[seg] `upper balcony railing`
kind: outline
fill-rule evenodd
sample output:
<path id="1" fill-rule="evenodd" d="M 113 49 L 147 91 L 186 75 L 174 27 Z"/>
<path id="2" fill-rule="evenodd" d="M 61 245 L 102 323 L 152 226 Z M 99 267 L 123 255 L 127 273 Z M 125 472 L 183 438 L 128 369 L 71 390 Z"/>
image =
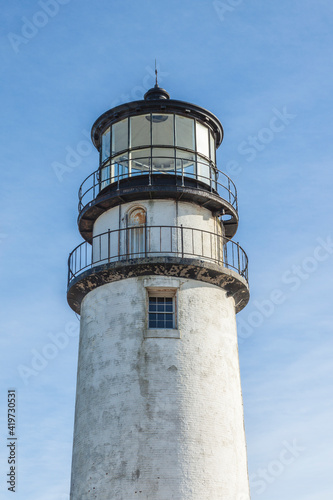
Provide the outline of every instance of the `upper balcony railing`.
<path id="1" fill-rule="evenodd" d="M 99 265 L 134 259 L 141 259 L 157 257 L 174 257 L 198 259 L 216 264 L 235 271 L 247 281 L 248 277 L 248 259 L 246 254 L 239 244 L 224 237 L 220 234 L 195 228 L 179 226 L 151 226 L 141 225 L 121 229 L 111 230 L 93 237 L 91 243 L 85 242 L 79 245 L 71 252 L 68 262 L 68 285 L 83 272 Z"/>
<path id="2" fill-rule="evenodd" d="M 195 159 L 165 156 L 140 156 L 137 154 L 135 158 L 129 159 L 127 155 L 122 158 L 118 157 L 105 164 L 99 169 L 88 176 L 81 185 L 79 191 L 79 214 L 87 206 L 89 206 L 106 187 L 110 186 L 119 189 L 123 186 L 129 178 L 137 177 L 141 177 L 140 184 L 144 183 L 148 185 L 153 185 L 161 182 L 161 175 L 167 175 L 174 178 L 175 185 L 185 186 L 190 181 L 192 188 L 195 181 L 198 188 L 205 189 L 219 195 L 231 205 L 237 212 L 238 210 L 236 186 L 230 178 L 225 174 L 217 169 L 214 163 L 199 157 Z"/>

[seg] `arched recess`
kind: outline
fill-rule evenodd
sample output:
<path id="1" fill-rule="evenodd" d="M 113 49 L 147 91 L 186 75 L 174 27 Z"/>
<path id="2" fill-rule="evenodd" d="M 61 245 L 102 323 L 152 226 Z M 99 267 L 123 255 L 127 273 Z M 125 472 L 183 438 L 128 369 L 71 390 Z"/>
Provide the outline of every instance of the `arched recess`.
<path id="1" fill-rule="evenodd" d="M 141 257 L 145 255 L 146 251 L 146 210 L 141 207 L 135 207 L 130 210 L 127 214 L 127 254 L 134 258 L 137 257 Z"/>

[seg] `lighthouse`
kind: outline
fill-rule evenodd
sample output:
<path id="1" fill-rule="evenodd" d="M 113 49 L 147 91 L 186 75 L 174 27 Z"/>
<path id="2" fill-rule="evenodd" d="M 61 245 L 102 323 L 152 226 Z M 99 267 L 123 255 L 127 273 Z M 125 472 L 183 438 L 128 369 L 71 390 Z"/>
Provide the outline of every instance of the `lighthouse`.
<path id="1" fill-rule="evenodd" d="M 100 116 L 93 125 L 91 138 L 99 154 L 99 168 L 84 180 L 79 190 L 78 229 L 84 241 L 70 253 L 68 265 L 68 303 L 80 317 L 80 333 L 70 500 L 250 500 L 236 324 L 236 313 L 243 309 L 249 300 L 247 256 L 239 244 L 233 240 L 239 222 L 237 192 L 233 181 L 216 166 L 216 151 L 223 139 L 223 127 L 215 115 L 199 106 L 173 98 L 157 84 L 145 94 L 143 99 L 114 107 Z"/>

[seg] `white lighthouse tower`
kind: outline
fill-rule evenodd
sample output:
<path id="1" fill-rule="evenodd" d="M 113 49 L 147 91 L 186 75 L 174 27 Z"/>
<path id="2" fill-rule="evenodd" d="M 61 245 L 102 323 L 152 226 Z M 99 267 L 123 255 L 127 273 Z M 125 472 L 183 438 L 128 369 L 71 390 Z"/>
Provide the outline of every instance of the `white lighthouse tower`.
<path id="1" fill-rule="evenodd" d="M 71 488 L 70 500 L 249 500 L 249 490 L 236 326 L 236 314 L 248 303 L 247 258 L 241 247 L 231 239 L 237 231 L 238 220 L 236 187 L 228 176 L 219 171 L 216 165 L 216 151 L 223 139 L 222 125 L 212 113 L 196 105 L 173 99 L 156 84 L 141 100 L 117 106 L 100 116 L 92 127 L 92 140 L 100 154 L 99 168 L 84 181 L 79 190 L 79 230 L 85 241 L 69 255 L 68 303 L 81 317 Z"/>

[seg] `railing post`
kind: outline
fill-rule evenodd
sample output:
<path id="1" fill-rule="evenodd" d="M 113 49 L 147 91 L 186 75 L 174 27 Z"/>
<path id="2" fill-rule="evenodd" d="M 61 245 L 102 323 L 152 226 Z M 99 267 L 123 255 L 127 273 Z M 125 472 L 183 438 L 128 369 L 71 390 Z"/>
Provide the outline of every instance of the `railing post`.
<path id="1" fill-rule="evenodd" d="M 150 156 L 149 159 L 149 186 L 152 185 L 152 156 Z"/>
<path id="2" fill-rule="evenodd" d="M 181 161 L 182 178 L 182 186 L 184 186 L 184 169 L 183 158 Z"/>
<path id="3" fill-rule="evenodd" d="M 237 246 L 238 260 L 238 270 L 239 274 L 241 274 L 241 270 L 240 267 L 241 269 L 240 260 L 240 251 L 239 242 L 237 242 Z"/>
<path id="4" fill-rule="evenodd" d="M 71 273 L 70 267 L 71 253 L 68 258 L 68 279 L 67 283 L 69 286 L 70 280 L 70 271 Z"/>
<path id="5" fill-rule="evenodd" d="M 147 225 L 146 223 L 144 227 L 145 235 L 144 239 L 145 247 L 145 257 L 147 257 Z"/>
<path id="6" fill-rule="evenodd" d="M 110 263 L 110 249 L 111 245 L 110 244 L 110 229 L 108 229 L 108 263 Z"/>
<path id="7" fill-rule="evenodd" d="M 181 225 L 181 248 L 182 258 L 184 258 L 184 246 L 183 231 L 183 225 Z"/>

